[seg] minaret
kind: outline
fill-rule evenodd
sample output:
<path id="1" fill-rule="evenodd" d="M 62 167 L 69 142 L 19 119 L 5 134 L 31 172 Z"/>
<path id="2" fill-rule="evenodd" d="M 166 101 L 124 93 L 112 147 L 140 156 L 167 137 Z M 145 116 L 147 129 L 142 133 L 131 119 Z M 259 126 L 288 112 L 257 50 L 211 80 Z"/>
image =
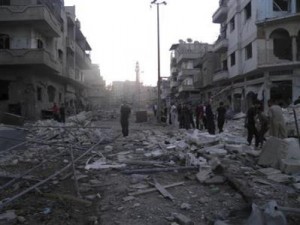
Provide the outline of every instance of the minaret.
<path id="1" fill-rule="evenodd" d="M 139 62 L 136 62 L 136 66 L 135 70 L 136 74 L 136 84 L 139 85 L 140 81 L 140 73 Z"/>
<path id="2" fill-rule="evenodd" d="M 140 107 L 140 73 L 139 62 L 136 62 L 135 73 L 136 71 L 136 103 L 137 111 Z"/>

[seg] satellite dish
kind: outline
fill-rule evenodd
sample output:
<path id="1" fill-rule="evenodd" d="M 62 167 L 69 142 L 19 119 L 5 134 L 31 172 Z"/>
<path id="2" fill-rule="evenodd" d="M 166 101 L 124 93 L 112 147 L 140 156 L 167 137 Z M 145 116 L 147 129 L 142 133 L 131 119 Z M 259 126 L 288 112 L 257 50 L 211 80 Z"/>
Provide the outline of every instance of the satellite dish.
<path id="1" fill-rule="evenodd" d="M 191 38 L 187 38 L 187 42 L 190 43 L 194 42 L 193 41 Z"/>

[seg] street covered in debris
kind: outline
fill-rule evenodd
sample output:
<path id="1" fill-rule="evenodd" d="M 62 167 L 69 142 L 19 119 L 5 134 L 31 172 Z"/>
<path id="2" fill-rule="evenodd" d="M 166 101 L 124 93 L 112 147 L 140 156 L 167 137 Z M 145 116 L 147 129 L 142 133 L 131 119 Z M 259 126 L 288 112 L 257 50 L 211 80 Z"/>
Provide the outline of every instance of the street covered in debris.
<path id="1" fill-rule="evenodd" d="M 143 123 L 136 123 L 133 115 L 130 119 L 129 136 L 122 137 L 119 117 L 111 118 L 110 112 L 96 111 L 94 112 L 83 112 L 68 118 L 65 124 L 50 120 L 43 120 L 32 123 L 27 123 L 22 127 L 1 125 L 1 131 L 23 132 L 25 139 L 15 136 L 6 137 L 2 135 L 1 140 L 6 142 L 5 149 L 1 148 L 1 206 L 0 224 L 103 224 L 108 225 L 175 224 L 226 224 L 230 225 L 299 224 L 300 200 L 299 194 L 300 184 L 299 166 L 300 152 L 298 138 L 279 139 L 268 136 L 263 149 L 254 150 L 253 146 L 248 146 L 245 136 L 244 115 L 239 113 L 233 120 L 227 120 L 223 133 L 214 135 L 195 129 L 180 129 L 173 125 L 159 124 L 152 118 Z M 286 115 L 290 117 L 287 110 Z"/>

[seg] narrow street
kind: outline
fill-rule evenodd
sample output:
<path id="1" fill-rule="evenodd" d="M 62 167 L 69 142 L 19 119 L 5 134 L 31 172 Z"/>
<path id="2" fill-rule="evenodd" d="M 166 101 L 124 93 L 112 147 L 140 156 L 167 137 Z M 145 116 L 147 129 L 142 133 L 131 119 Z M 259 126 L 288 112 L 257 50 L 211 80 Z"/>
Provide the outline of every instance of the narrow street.
<path id="1" fill-rule="evenodd" d="M 278 175 L 275 169 L 261 167 L 257 163 L 261 151 L 248 146 L 244 137 L 243 119 L 231 120 L 226 123 L 224 134 L 210 135 L 203 131 L 178 129 L 174 126 L 158 125 L 151 117 L 147 123 L 136 123 L 133 115 L 131 116 L 129 137 L 122 137 L 119 118 L 112 119 L 107 112 L 84 112 L 69 118 L 65 125 L 51 120 L 39 121 L 33 124 L 25 124 L 23 129 L 27 134 L 26 141 L 21 149 L 9 148 L 9 152 L 2 151 L 1 170 L 1 205 L 0 224 L 28 224 L 33 225 L 84 224 L 127 225 L 204 224 L 222 224 L 237 225 L 246 224 L 252 211 L 252 203 L 262 209 L 274 199 L 279 206 L 293 209 L 278 211 L 274 219 L 279 220 L 286 217 L 288 224 L 295 225 L 300 223 L 299 216 L 300 201 L 299 194 L 293 185 L 299 176 L 290 176 L 283 174 L 277 178 L 266 177 L 270 172 Z"/>

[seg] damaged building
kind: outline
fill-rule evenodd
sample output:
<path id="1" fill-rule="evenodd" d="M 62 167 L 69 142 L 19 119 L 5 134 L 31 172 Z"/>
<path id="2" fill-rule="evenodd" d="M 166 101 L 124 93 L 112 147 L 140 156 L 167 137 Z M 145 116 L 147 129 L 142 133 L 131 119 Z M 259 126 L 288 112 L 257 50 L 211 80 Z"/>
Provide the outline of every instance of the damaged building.
<path id="1" fill-rule="evenodd" d="M 299 17 L 300 5 L 299 1 L 293 0 L 220 0 L 219 7 L 212 16 L 213 23 L 220 24 L 220 33 L 218 38 L 212 46 L 212 50 L 202 57 L 193 60 L 195 67 L 201 70 L 190 79 L 190 84 L 193 84 L 193 91 L 199 91 L 198 98 L 204 101 L 211 99 L 217 99 L 218 102 L 222 100 L 232 107 L 235 112 L 245 111 L 252 102 L 257 99 L 261 101 L 266 109 L 267 102 L 270 98 L 278 100 L 283 106 L 287 106 L 300 95 L 299 83 L 300 49 L 300 41 Z M 172 66 L 174 62 L 171 59 L 171 72 L 173 79 L 171 95 L 177 100 L 182 91 L 178 82 L 179 74 L 176 75 L 176 67 Z"/>
<path id="2" fill-rule="evenodd" d="M 75 6 L 64 6 L 64 0 L 9 0 L 5 1 L 0 1 L 0 111 L 13 113 L 21 115 L 28 119 L 37 119 L 41 117 L 41 112 L 50 109 L 54 103 L 60 104 L 65 103 L 66 107 L 75 112 L 80 110 L 85 105 L 84 98 L 85 91 L 84 80 L 84 70 L 90 69 L 91 63 L 89 52 L 91 48 L 85 37 L 81 31 L 80 23 L 75 14 Z"/>

